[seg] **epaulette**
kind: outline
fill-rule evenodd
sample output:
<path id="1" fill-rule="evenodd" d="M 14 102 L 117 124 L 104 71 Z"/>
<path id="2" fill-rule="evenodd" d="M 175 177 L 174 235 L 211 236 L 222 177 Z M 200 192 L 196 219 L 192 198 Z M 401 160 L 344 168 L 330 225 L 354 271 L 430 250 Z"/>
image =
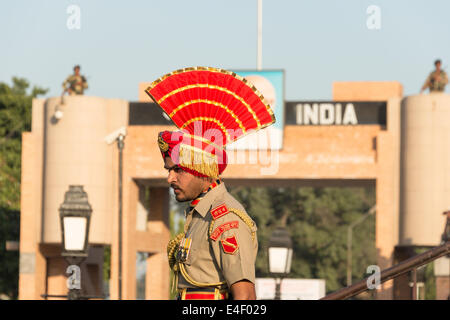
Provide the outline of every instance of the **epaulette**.
<path id="1" fill-rule="evenodd" d="M 211 212 L 212 218 L 209 229 L 209 237 L 214 240 L 217 240 L 220 235 L 224 232 L 233 228 L 238 228 L 238 221 L 233 221 L 225 223 L 219 226 L 213 231 L 214 225 L 215 220 L 231 212 L 237 215 L 249 228 L 251 232 L 252 236 L 252 240 L 255 240 L 254 222 L 251 219 L 246 213 L 238 209 L 234 208 L 227 208 L 225 204 L 222 204 L 212 209 Z"/>

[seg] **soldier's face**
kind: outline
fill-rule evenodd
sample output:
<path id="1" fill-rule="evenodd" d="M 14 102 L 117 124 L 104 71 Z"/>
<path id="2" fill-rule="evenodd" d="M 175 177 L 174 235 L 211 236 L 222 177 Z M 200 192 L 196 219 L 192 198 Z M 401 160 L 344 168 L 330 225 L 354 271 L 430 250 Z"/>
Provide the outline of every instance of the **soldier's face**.
<path id="1" fill-rule="evenodd" d="M 207 180 L 195 176 L 189 173 L 184 171 L 174 163 L 170 157 L 165 157 L 164 162 L 164 167 L 168 172 L 168 176 L 167 180 L 171 187 L 174 191 L 176 199 L 178 202 L 190 201 L 196 198 L 204 189 L 208 187 L 209 183 Z"/>

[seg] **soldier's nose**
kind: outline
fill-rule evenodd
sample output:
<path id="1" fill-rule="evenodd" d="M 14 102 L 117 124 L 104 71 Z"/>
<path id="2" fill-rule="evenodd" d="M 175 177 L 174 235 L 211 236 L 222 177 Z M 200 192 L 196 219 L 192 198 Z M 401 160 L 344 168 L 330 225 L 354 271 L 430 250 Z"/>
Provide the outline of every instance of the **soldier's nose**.
<path id="1" fill-rule="evenodd" d="M 172 170 L 171 170 L 168 175 L 168 176 L 167 180 L 169 184 L 171 184 L 175 182 L 176 182 L 177 178 L 176 180 L 176 173 Z"/>

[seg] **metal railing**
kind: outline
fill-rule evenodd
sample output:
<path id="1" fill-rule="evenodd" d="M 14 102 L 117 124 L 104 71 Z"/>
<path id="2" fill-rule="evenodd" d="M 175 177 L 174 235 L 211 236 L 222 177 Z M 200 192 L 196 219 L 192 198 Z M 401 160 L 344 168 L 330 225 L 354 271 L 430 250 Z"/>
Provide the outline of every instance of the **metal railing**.
<path id="1" fill-rule="evenodd" d="M 410 258 L 400 263 L 382 271 L 380 275 L 380 283 L 393 279 L 406 273 L 412 270 L 413 284 L 413 299 L 416 300 L 416 269 L 450 253 L 450 241 L 447 242 L 423 253 Z M 343 288 L 324 297 L 320 300 L 343 300 L 352 297 L 369 289 L 367 284 L 370 277 L 368 277 L 348 287 Z"/>
<path id="2" fill-rule="evenodd" d="M 69 293 L 69 294 L 65 295 L 61 295 L 43 294 L 39 295 L 46 300 L 49 300 L 46 298 L 65 298 L 69 300 L 84 300 L 97 299 L 101 299 L 105 300 L 106 299 L 106 295 L 94 296 L 96 295 L 87 295 L 85 296 L 78 293 L 74 294 Z"/>

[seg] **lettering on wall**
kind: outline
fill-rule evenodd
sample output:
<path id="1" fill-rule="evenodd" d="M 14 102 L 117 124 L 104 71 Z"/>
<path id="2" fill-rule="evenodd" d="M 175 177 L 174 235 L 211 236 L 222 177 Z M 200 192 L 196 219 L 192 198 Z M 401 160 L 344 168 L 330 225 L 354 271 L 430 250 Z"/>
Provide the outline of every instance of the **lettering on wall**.
<path id="1" fill-rule="evenodd" d="M 347 125 L 375 125 L 386 126 L 386 115 L 387 101 L 338 101 L 285 101 L 285 125 L 319 125 L 323 126 L 330 125 Z M 155 103 L 130 102 L 129 107 L 129 125 L 172 125 L 171 121 L 164 118 L 160 109 Z"/>
<path id="2" fill-rule="evenodd" d="M 307 103 L 300 103 L 296 105 L 296 123 L 300 125 L 302 124 L 307 125 L 335 125 L 356 125 L 358 122 L 353 103 L 348 103 L 343 107 L 341 103 L 331 104 L 333 103 L 315 103 L 311 104 Z"/>
<path id="3" fill-rule="evenodd" d="M 299 101 L 297 102 L 286 102 L 286 119 L 285 124 L 292 125 L 319 125 L 323 126 L 330 125 L 361 125 L 374 124 L 386 126 L 386 102 L 370 102 L 348 101 L 343 102 L 327 101 Z"/>

